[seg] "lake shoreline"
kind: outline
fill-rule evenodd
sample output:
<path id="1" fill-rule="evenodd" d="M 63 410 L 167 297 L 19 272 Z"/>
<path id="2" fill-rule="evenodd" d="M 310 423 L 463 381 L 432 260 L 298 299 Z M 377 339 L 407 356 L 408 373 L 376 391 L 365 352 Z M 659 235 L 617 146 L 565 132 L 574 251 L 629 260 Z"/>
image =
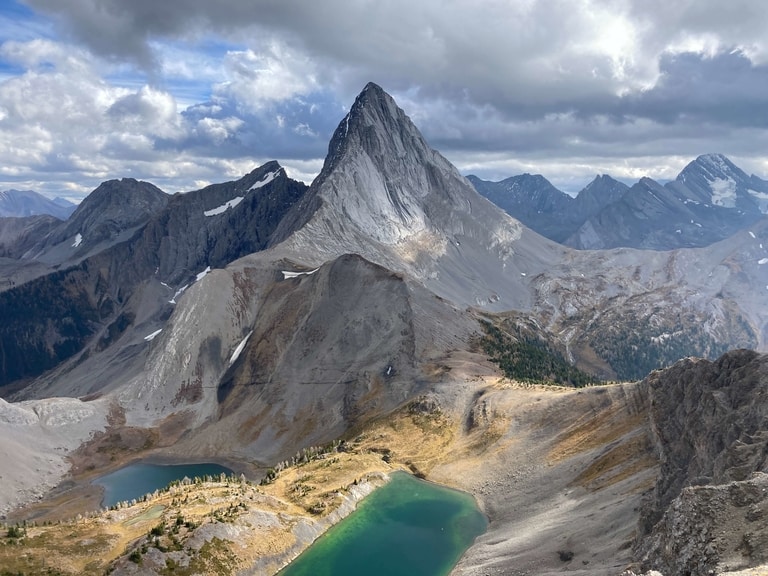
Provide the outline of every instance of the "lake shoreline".
<path id="1" fill-rule="evenodd" d="M 92 480 L 90 484 L 103 487 L 102 508 L 110 508 L 121 502 L 133 501 L 167 488 L 174 483 L 187 479 L 192 480 L 196 478 L 219 478 L 223 475 L 228 478 L 236 475 L 232 470 L 221 465 L 209 462 L 177 464 L 157 464 L 145 461 L 138 461 L 106 474 L 102 475 Z"/>
<path id="2" fill-rule="evenodd" d="M 163 466 L 174 465 L 216 464 L 228 468 L 237 476 L 244 474 L 249 481 L 256 482 L 260 481 L 266 469 L 251 463 L 231 458 L 196 456 L 183 456 L 155 449 L 142 454 L 129 454 L 117 457 L 108 466 L 101 468 L 92 468 L 81 458 L 74 454 L 68 457 L 71 464 L 69 472 L 54 486 L 47 491 L 39 500 L 28 502 L 9 511 L 5 521 L 11 523 L 26 521 L 59 521 L 101 509 L 105 492 L 104 487 L 96 483 L 97 479 L 133 465 L 143 463 Z"/>
<path id="3" fill-rule="evenodd" d="M 478 536 L 484 532 L 488 524 L 487 517 L 477 506 L 471 494 L 419 478 L 409 473 L 396 471 L 391 474 L 387 483 L 377 488 L 361 501 L 353 512 L 330 527 L 291 563 L 279 572 L 276 576 L 296 576 L 314 575 L 353 576 L 364 572 L 371 575 L 415 572 L 427 576 L 446 576 Z M 395 558 L 391 553 L 392 549 L 399 550 Z M 404 558 L 410 558 L 404 567 Z"/>

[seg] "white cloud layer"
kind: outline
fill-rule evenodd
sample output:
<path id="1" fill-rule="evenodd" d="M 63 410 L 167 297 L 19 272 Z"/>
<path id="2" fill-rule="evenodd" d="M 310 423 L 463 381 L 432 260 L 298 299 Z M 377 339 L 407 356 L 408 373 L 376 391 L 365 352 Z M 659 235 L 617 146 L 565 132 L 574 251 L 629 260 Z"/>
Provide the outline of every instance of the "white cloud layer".
<path id="1" fill-rule="evenodd" d="M 46 192 L 91 190 L 103 179 L 131 176 L 150 180 L 172 192 L 240 175 L 266 159 L 278 158 L 295 177 L 310 178 L 319 169 L 331 132 L 366 81 L 374 80 L 393 94 L 433 144 L 463 170 L 498 179 L 523 171 L 541 173 L 568 190 L 578 189 L 597 172 L 632 179 L 642 175 L 671 178 L 694 156 L 715 150 L 731 156 L 745 169 L 765 177 L 768 113 L 768 3 L 758 0 L 485 0 L 472 2 L 335 0 L 315 4 L 301 1 L 207 0 L 29 0 L 0 8 L 0 82 L 0 188 L 26 186 Z"/>

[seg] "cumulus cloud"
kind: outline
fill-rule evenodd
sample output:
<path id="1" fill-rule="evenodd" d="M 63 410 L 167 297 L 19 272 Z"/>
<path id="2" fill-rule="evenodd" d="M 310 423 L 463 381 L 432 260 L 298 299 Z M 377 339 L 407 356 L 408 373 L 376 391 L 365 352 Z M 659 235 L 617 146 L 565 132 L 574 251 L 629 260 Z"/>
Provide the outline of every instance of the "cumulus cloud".
<path id="1" fill-rule="evenodd" d="M 658 76 L 658 57 L 666 51 L 687 51 L 696 46 L 736 47 L 758 59 L 766 53 L 765 25 L 768 21 L 768 4 L 753 0 L 735 0 L 725 5 L 718 0 L 528 0 L 509 3 L 492 0 L 444 3 L 436 0 L 379 2 L 335 0 L 308 4 L 300 0 L 278 2 L 245 0 L 168 0 L 160 3 L 153 0 L 71 0 L 64 6 L 57 0 L 27 0 L 31 6 L 56 16 L 64 29 L 99 54 L 132 59 L 148 66 L 157 61 L 150 40 L 166 38 L 192 38 L 213 32 L 242 42 L 246 38 L 281 38 L 312 59 L 324 81 L 351 81 L 353 93 L 376 71 L 383 76 L 376 79 L 396 91 L 418 85 L 424 92 L 465 91 L 478 101 L 502 104 L 536 97 L 552 103 L 564 100 L 558 89 L 568 87 L 574 97 L 606 92 L 622 93 L 651 85 Z"/>
<path id="2" fill-rule="evenodd" d="M 9 138 L 13 128 L 29 145 L 15 152 L 5 135 L 0 145 L 5 174 L 49 166 L 83 165 L 88 179 L 124 168 L 170 179 L 175 157 L 192 167 L 188 182 L 216 180 L 214 170 L 231 171 L 252 159 L 276 157 L 299 166 L 296 172 L 306 175 L 322 161 L 329 136 L 358 91 L 371 79 L 392 93 L 434 145 L 464 169 L 492 172 L 539 166 L 558 171 L 564 181 L 575 181 L 589 172 L 619 170 L 628 176 L 647 169 L 649 174 L 664 178 L 700 152 L 723 151 L 757 170 L 767 164 L 757 154 L 768 120 L 768 4 L 759 0 L 532 0 L 474 2 L 335 0 L 312 4 L 297 0 L 163 0 L 25 0 L 25 4 L 49 20 L 59 39 L 31 41 L 16 29 L 0 51 L 0 60 L 24 71 L 0 83 L 0 130 Z M 60 115 L 56 115 L 54 93 L 62 94 Z M 82 100 L 80 117 L 74 104 Z"/>
<path id="3" fill-rule="evenodd" d="M 183 176 L 180 182 L 171 184 L 171 191 L 188 186 L 194 178 L 240 176 L 234 169 L 251 170 L 259 154 L 248 154 L 249 159 L 241 162 L 217 151 L 219 145 L 236 134 L 244 121 L 235 117 L 200 117 L 195 122 L 181 114 L 171 94 L 146 85 L 135 90 L 111 84 L 104 80 L 93 60 L 87 53 L 71 46 L 46 40 L 35 40 L 28 42 L 7 42 L 0 47 L 0 57 L 24 66 L 26 72 L 0 83 L 0 177 L 11 183 L 18 181 L 40 190 L 55 193 L 65 189 L 87 193 L 105 179 L 127 176 L 134 176 L 168 182 L 173 177 Z M 179 143 L 196 138 L 206 150 L 203 159 L 191 158 Z M 222 108 L 212 105 L 207 110 L 211 115 Z M 186 166 L 189 172 L 179 171 L 173 166 Z M 238 157 L 247 156 L 242 149 Z"/>
<path id="4" fill-rule="evenodd" d="M 318 85 L 314 78 L 310 59 L 302 54 L 296 54 L 277 42 L 272 42 L 257 52 L 252 49 L 227 52 L 223 62 L 226 80 L 215 85 L 213 91 L 214 100 L 223 100 L 237 103 L 240 108 L 248 112 L 259 112 L 270 104 L 305 95 L 317 89 Z"/>

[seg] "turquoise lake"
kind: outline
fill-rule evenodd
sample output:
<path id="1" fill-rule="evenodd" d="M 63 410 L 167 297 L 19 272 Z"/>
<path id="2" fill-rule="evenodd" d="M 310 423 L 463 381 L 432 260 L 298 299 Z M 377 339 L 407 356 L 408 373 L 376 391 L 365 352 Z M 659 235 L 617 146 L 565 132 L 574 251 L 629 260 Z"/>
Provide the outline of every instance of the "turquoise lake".
<path id="1" fill-rule="evenodd" d="M 121 501 L 128 501 L 163 488 L 175 480 L 182 480 L 185 476 L 191 479 L 208 475 L 217 476 L 223 473 L 229 475 L 233 472 L 226 467 L 211 463 L 195 464 L 165 465 L 142 463 L 134 463 L 94 480 L 93 483 L 104 487 L 102 506 L 109 507 Z"/>
<path id="2" fill-rule="evenodd" d="M 470 495 L 422 481 L 404 473 L 394 473 L 390 481 L 359 503 L 356 511 L 333 527 L 293 562 L 280 572 L 279 576 L 410 576 L 440 576 L 448 574 L 475 539 L 487 529 L 487 521 Z"/>

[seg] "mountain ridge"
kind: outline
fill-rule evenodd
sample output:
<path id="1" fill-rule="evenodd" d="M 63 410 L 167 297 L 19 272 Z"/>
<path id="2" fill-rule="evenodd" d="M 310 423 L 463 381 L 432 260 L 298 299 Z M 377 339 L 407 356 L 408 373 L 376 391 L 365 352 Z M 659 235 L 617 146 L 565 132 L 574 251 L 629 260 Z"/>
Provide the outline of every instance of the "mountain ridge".
<path id="1" fill-rule="evenodd" d="M 768 211 L 768 183 L 754 175 L 748 176 L 721 153 L 702 154 L 685 166 L 675 180 L 662 185 L 645 176 L 630 188 L 607 176 L 597 177 L 573 199 L 553 187 L 548 189 L 549 206 L 542 210 L 540 186 L 523 176 L 514 176 L 498 182 L 487 182 L 473 176 L 469 177 L 475 188 L 508 212 L 548 238 L 574 248 L 591 250 L 624 247 L 659 250 L 708 246 L 748 227 Z M 514 190 L 510 189 L 511 182 L 518 186 Z M 594 195 L 598 186 L 600 190 L 599 196 Z"/>
<path id="2" fill-rule="evenodd" d="M 134 363 L 136 342 L 131 334 L 141 326 L 154 327 L 168 318 L 177 297 L 214 267 L 220 267 L 248 253 L 266 247 L 273 226 L 307 187 L 287 177 L 277 163 L 267 163 L 239 180 L 169 197 L 156 188 L 133 181 L 110 181 L 96 189 L 97 194 L 90 202 L 87 197 L 73 216 L 45 240 L 40 259 L 68 264 L 0 294 L 0 310 L 7 310 L 8 321 L 0 328 L 0 347 L 7 358 L 16 360 L 0 365 L 0 384 L 16 378 L 38 376 L 69 358 L 70 362 L 37 383 L 38 395 L 60 376 L 74 370 L 69 379 L 79 375 L 81 385 L 59 383 L 58 394 L 81 395 L 103 387 L 93 380 L 105 370 L 81 371 L 78 358 L 106 349 L 122 340 L 122 352 L 110 360 L 114 373 L 122 363 L 129 375 L 141 368 Z M 26 313 L 18 307 L 36 294 L 48 295 Z M 127 203 L 135 207 L 118 220 L 111 214 Z M 235 198 L 244 197 L 232 207 L 227 204 Z M 126 190 L 128 195 L 118 198 Z"/>
<path id="3" fill-rule="evenodd" d="M 60 220 L 66 220 L 76 208 L 76 205 L 62 198 L 50 199 L 32 190 L 22 190 L 11 189 L 0 192 L 0 218 L 15 217 L 24 217 L 46 215 L 52 216 Z"/>

